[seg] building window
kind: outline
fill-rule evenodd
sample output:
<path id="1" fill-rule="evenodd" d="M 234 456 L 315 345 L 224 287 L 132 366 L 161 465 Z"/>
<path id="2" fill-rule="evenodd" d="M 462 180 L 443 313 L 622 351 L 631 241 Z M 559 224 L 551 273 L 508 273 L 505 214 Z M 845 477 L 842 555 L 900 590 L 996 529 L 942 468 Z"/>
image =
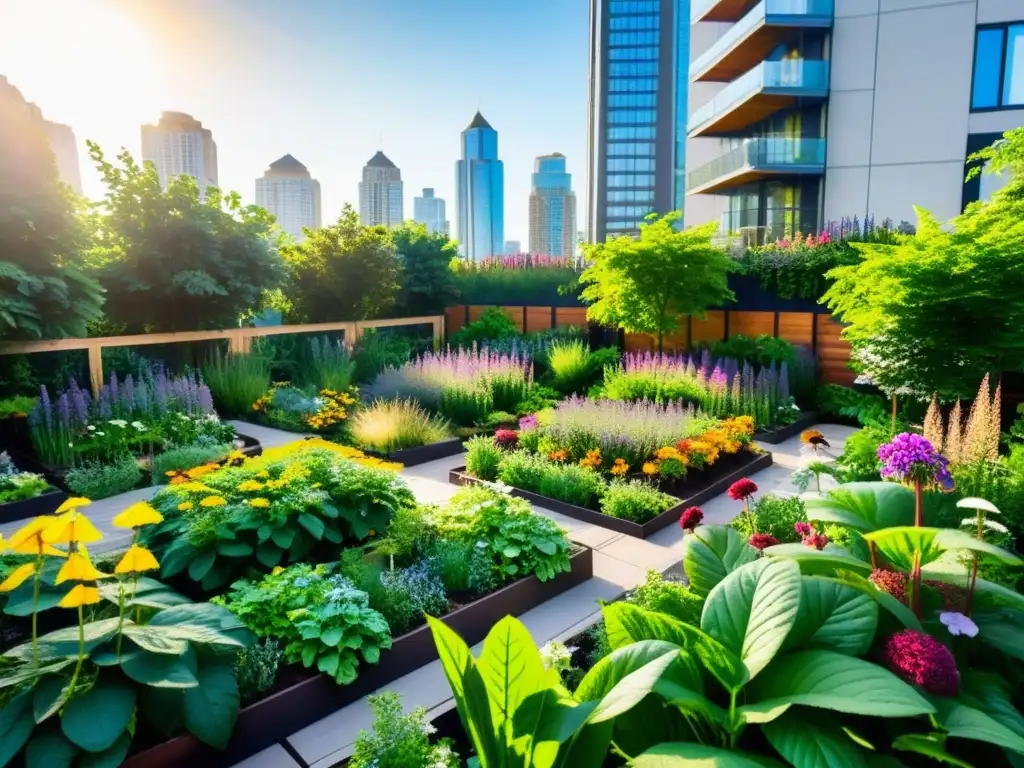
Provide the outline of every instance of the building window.
<path id="1" fill-rule="evenodd" d="M 610 18 L 610 30 L 642 30 L 657 29 L 659 24 L 659 17 L 656 13 L 652 15 L 636 16 L 618 16 Z"/>
<path id="2" fill-rule="evenodd" d="M 613 109 L 608 111 L 608 122 L 611 124 L 627 124 L 631 123 L 640 124 L 650 124 L 656 122 L 656 114 L 655 110 L 630 109 Z"/>
<path id="3" fill-rule="evenodd" d="M 1001 109 L 1024 108 L 1024 22 L 1010 24 L 980 27 L 977 31 L 972 94 L 972 111 Z"/>
<path id="4" fill-rule="evenodd" d="M 657 90 L 657 78 L 613 78 L 608 81 L 608 93 L 614 93 L 653 92 Z"/>
<path id="5" fill-rule="evenodd" d="M 610 13 L 614 15 L 621 14 L 657 13 L 659 10 L 659 0 L 613 0 L 610 4 Z"/>
<path id="6" fill-rule="evenodd" d="M 611 174 L 607 176 L 607 184 L 608 188 L 639 188 L 653 187 L 654 183 L 654 174 Z"/>
<path id="7" fill-rule="evenodd" d="M 611 77 L 648 77 L 657 76 L 658 72 L 657 61 L 621 61 L 619 62 L 612 62 L 609 67 L 609 73 Z"/>
<path id="8" fill-rule="evenodd" d="M 656 93 L 622 93 L 620 94 L 613 94 L 608 97 L 608 107 L 643 107 L 652 108 L 656 106 Z"/>
<path id="9" fill-rule="evenodd" d="M 607 144 L 607 156 L 624 156 L 628 157 L 645 156 L 654 156 L 655 152 L 655 148 L 653 143 L 645 142 L 615 142 Z"/>
<path id="10" fill-rule="evenodd" d="M 622 126 L 618 127 L 613 127 L 608 129 L 608 140 L 628 140 L 639 139 L 643 140 L 647 139 L 652 140 L 655 138 L 655 126 Z"/>
<path id="11" fill-rule="evenodd" d="M 607 161 L 607 171 L 612 172 L 641 172 L 654 170 L 654 158 L 650 157 L 645 157 L 637 158 L 609 158 Z"/>
<path id="12" fill-rule="evenodd" d="M 606 209 L 606 214 L 609 220 L 628 218 L 642 218 L 649 214 L 653 209 L 649 206 L 608 206 Z"/>
<path id="13" fill-rule="evenodd" d="M 623 46 L 650 45 L 657 44 L 658 40 L 658 33 L 655 29 L 648 31 L 635 31 L 613 32 L 609 35 L 608 45 L 612 46 Z"/>
<path id="14" fill-rule="evenodd" d="M 615 61 L 649 61 L 658 59 L 658 49 L 655 45 L 654 47 L 637 47 L 615 48 L 609 48 L 609 59 Z"/>
<path id="15" fill-rule="evenodd" d="M 653 190 L 612 190 L 607 193 L 607 201 L 610 203 L 629 203 L 653 205 Z"/>

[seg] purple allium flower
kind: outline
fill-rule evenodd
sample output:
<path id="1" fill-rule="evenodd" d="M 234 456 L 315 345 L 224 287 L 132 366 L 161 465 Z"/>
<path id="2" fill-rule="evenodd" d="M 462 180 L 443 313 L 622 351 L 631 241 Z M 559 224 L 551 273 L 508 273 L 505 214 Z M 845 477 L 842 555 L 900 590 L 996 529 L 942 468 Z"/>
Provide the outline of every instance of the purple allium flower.
<path id="1" fill-rule="evenodd" d="M 919 686 L 929 693 L 946 697 L 955 697 L 960 691 L 960 677 L 954 657 L 949 650 L 937 640 L 929 636 L 911 629 L 905 629 L 893 635 L 886 641 L 883 652 L 883 657 L 886 664 L 892 671 L 907 682 Z"/>
<path id="2" fill-rule="evenodd" d="M 923 483 L 933 482 L 947 490 L 951 490 L 953 486 L 948 460 L 936 451 L 930 441 L 920 435 L 912 433 L 901 433 L 890 442 L 879 446 L 877 454 L 883 465 L 881 471 L 881 476 L 904 482 L 919 481 Z"/>
<path id="3" fill-rule="evenodd" d="M 946 626 L 951 635 L 973 637 L 977 636 L 979 632 L 978 626 L 969 618 L 962 613 L 950 611 L 945 611 L 939 613 L 939 619 L 942 624 Z"/>
<path id="4" fill-rule="evenodd" d="M 883 569 L 876 569 L 869 575 L 869 580 L 882 590 L 898 600 L 905 605 L 908 605 L 906 590 L 907 580 L 907 576 L 901 572 Z"/>
<path id="5" fill-rule="evenodd" d="M 749 545 L 759 550 L 763 550 L 768 547 L 780 544 L 779 540 L 775 537 L 766 533 L 757 533 L 750 536 L 748 540 Z"/>

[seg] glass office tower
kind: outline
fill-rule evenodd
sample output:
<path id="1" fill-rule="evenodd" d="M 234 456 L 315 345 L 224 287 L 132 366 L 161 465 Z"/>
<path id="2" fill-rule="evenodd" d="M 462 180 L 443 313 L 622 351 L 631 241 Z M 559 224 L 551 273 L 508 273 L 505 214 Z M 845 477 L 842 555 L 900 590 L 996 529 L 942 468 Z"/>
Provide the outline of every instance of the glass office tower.
<path id="1" fill-rule="evenodd" d="M 590 67 L 587 229 L 588 242 L 602 242 L 610 235 L 635 233 L 647 214 L 683 209 L 689 57 L 690 0 L 591 0 L 590 29 Z"/>
<path id="2" fill-rule="evenodd" d="M 503 254 L 504 228 L 503 224 L 504 206 L 503 164 L 498 158 L 498 134 L 478 111 L 470 124 L 462 133 L 461 140 L 462 158 L 456 163 L 456 192 L 458 239 L 461 256 L 473 260 L 479 260 Z"/>

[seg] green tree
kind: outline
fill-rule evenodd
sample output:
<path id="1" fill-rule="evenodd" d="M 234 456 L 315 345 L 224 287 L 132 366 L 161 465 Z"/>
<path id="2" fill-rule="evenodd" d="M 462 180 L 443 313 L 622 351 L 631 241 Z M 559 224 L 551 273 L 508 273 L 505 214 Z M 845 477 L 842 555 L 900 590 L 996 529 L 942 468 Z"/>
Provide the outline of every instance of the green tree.
<path id="1" fill-rule="evenodd" d="M 263 308 L 265 294 L 283 285 L 287 275 L 273 232 L 273 218 L 259 206 L 243 206 L 238 193 L 222 194 L 216 187 L 208 187 L 204 199 L 194 179 L 185 175 L 171 180 L 165 192 L 152 163 L 141 168 L 126 150 L 118 155 L 118 166 L 106 161 L 100 147 L 89 141 L 89 151 L 109 190 L 93 217 L 95 242 L 91 258 L 93 273 L 107 291 L 106 315 L 111 324 L 129 332 L 199 330 L 236 326 L 241 318 Z"/>
<path id="2" fill-rule="evenodd" d="M 79 202 L 68 188 L 59 181 L 55 161 L 41 124 L 25 105 L 12 101 L 0 109 L 0 339 L 49 338 L 86 335 L 86 324 L 100 316 L 103 299 L 101 287 L 80 269 L 82 253 L 87 243 L 76 208 Z"/>
<path id="3" fill-rule="evenodd" d="M 291 273 L 292 287 L 289 297 L 292 303 L 292 315 L 301 322 L 326 322 L 370 319 L 382 316 L 394 307 L 401 288 L 402 263 L 395 250 L 390 231 L 382 226 L 368 227 L 360 224 L 358 214 L 347 204 L 336 223 L 312 232 L 302 244 L 286 247 L 284 254 Z"/>
<path id="4" fill-rule="evenodd" d="M 887 392 L 927 399 L 934 391 L 944 400 L 972 397 L 982 376 L 1024 369 L 1024 130 L 1016 129 L 974 159 L 988 160 L 988 173 L 1010 172 L 1010 182 L 987 202 L 972 204 L 946 228 L 924 209 L 917 209 L 919 223 L 916 235 L 903 237 L 895 246 L 855 244 L 865 257 L 860 264 L 833 269 L 828 275 L 836 281 L 824 298 L 835 315 L 847 325 L 843 335 L 852 345 L 855 365 L 869 373 Z"/>
<path id="5" fill-rule="evenodd" d="M 602 243 L 585 246 L 585 258 L 592 263 L 579 277 L 584 288 L 580 298 L 589 305 L 587 312 L 588 319 L 632 332 L 657 334 L 658 350 L 662 350 L 663 336 L 677 330 L 681 317 L 690 315 L 704 317 L 707 309 L 735 299 L 727 284 L 728 274 L 739 268 L 725 251 L 712 244 L 717 228 L 716 223 L 680 230 L 674 227 L 681 215 L 677 212 L 660 217 L 649 216 L 649 222 L 641 226 L 639 238 L 620 236 Z"/>
<path id="6" fill-rule="evenodd" d="M 402 288 L 397 301 L 398 308 L 407 316 L 418 316 L 439 314 L 459 296 L 450 262 L 458 256 L 457 245 L 442 233 L 429 233 L 423 224 L 407 222 L 392 232 L 394 247 L 403 265 Z"/>

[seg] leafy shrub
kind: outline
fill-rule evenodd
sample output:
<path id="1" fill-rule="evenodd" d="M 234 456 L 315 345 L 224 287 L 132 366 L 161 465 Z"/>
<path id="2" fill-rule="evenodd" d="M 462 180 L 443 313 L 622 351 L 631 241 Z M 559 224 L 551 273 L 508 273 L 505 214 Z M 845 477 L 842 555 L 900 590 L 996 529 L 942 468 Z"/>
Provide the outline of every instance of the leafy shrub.
<path id="1" fill-rule="evenodd" d="M 762 366 L 769 366 L 773 363 L 778 365 L 784 362 L 791 365 L 796 362 L 796 350 L 793 344 L 784 339 L 762 334 L 755 338 L 741 334 L 733 335 L 727 340 L 717 342 L 711 346 L 711 353 L 714 357 L 723 358 L 730 358 L 753 365 Z"/>
<path id="2" fill-rule="evenodd" d="M 495 582 L 492 560 L 488 552 L 472 543 L 461 541 L 450 541 L 438 540 L 424 548 L 434 568 L 442 580 L 448 593 L 486 593 L 493 589 Z"/>
<path id="3" fill-rule="evenodd" d="M 547 352 L 547 364 L 550 368 L 551 380 L 555 389 L 562 393 L 567 395 L 581 392 L 588 384 L 593 370 L 589 350 L 585 344 L 579 340 L 554 343 Z"/>
<path id="4" fill-rule="evenodd" d="M 353 380 L 358 383 L 370 383 L 383 371 L 388 368 L 399 368 L 411 360 L 412 348 L 408 339 L 396 334 L 382 332 L 376 329 L 369 329 L 363 332 L 353 347 L 352 358 L 354 365 Z"/>
<path id="5" fill-rule="evenodd" d="M 642 524 L 664 512 L 677 503 L 677 499 L 662 493 L 646 482 L 636 480 L 629 482 L 612 482 L 605 491 L 600 502 L 601 511 L 610 516 Z"/>
<path id="6" fill-rule="evenodd" d="M 862 426 L 885 423 L 890 413 L 888 405 L 880 395 L 862 393 L 852 388 L 827 383 L 818 389 L 816 406 L 820 417 L 825 419 L 839 417 L 856 420 Z"/>
<path id="7" fill-rule="evenodd" d="M 432 416 L 413 400 L 403 400 L 383 401 L 379 400 L 357 412 L 353 417 L 350 425 L 352 436 L 362 447 L 387 454 L 399 450 L 433 444 L 451 438 L 450 426 L 445 420 Z"/>
<path id="8" fill-rule="evenodd" d="M 504 411 L 493 411 L 487 415 L 485 419 L 481 422 L 480 426 L 487 429 L 497 429 L 503 427 L 514 426 L 518 424 L 518 417 L 514 414 Z"/>
<path id="9" fill-rule="evenodd" d="M 214 601 L 226 606 L 260 637 L 275 637 L 285 644 L 284 652 L 287 663 L 301 663 L 307 668 L 316 663 L 317 670 L 333 677 L 339 685 L 349 684 L 356 679 L 359 662 L 358 649 L 365 663 L 376 664 L 381 650 L 391 648 L 391 639 L 386 621 L 380 613 L 370 608 L 368 595 L 354 587 L 352 583 L 325 565 L 312 566 L 305 563 L 298 563 L 265 576 L 258 582 L 243 580 L 233 584 L 229 593 Z"/>
<path id="10" fill-rule="evenodd" d="M 348 764 L 350 768 L 459 768 L 458 756 L 453 752 L 450 740 L 443 740 L 434 746 L 430 744 L 429 735 L 431 731 L 426 719 L 426 710 L 420 707 L 407 714 L 403 713 L 400 696 L 395 693 L 388 692 L 383 694 L 367 696 L 367 701 L 374 715 L 373 729 L 372 733 L 361 729 L 355 741 L 353 755 Z"/>
<path id="11" fill-rule="evenodd" d="M 751 518 L 741 514 L 729 524 L 747 538 L 755 532 L 751 528 L 751 521 L 756 528 L 756 532 L 770 535 L 783 543 L 801 541 L 801 536 L 795 532 L 794 525 L 799 522 L 808 522 L 803 501 L 798 497 L 783 497 L 768 493 L 762 496 L 752 505 Z"/>
<path id="12" fill-rule="evenodd" d="M 211 356 L 202 368 L 203 378 L 212 393 L 214 401 L 221 414 L 232 417 L 245 417 L 253 410 L 253 404 L 269 389 L 271 382 L 271 360 L 256 353 L 244 354 L 218 354 Z"/>
<path id="13" fill-rule="evenodd" d="M 222 444 L 213 446 L 197 445 L 183 446 L 179 448 L 173 448 L 155 456 L 152 465 L 152 478 L 154 484 L 162 484 L 169 481 L 170 473 L 180 473 L 192 468 L 218 461 L 228 456 L 232 449 L 231 444 Z"/>
<path id="14" fill-rule="evenodd" d="M 491 341 L 502 340 L 521 336 L 519 327 L 504 311 L 496 307 L 487 308 L 479 319 L 465 325 L 451 336 L 449 342 L 453 348 L 464 347 L 468 348 Z"/>
<path id="15" fill-rule="evenodd" d="M 134 457 L 126 455 L 109 464 L 102 464 L 98 462 L 90 462 L 67 472 L 65 479 L 68 488 L 76 494 L 94 500 L 107 498 L 135 488 L 142 481 L 142 473 Z"/>
<path id="16" fill-rule="evenodd" d="M 845 442 L 843 454 L 837 460 L 839 478 L 845 482 L 878 480 L 880 476 L 880 464 L 877 453 L 879 446 L 890 440 L 893 434 L 890 425 L 886 424 L 871 424 L 849 436 Z"/>
<path id="17" fill-rule="evenodd" d="M 498 477 L 498 470 L 504 454 L 491 437 L 481 436 L 469 440 L 466 444 L 466 468 L 468 473 L 482 480 L 493 481 Z"/>
<path id="18" fill-rule="evenodd" d="M 213 591 L 249 570 L 267 571 L 282 563 L 318 557 L 326 561 L 341 544 L 365 541 L 373 531 L 384 531 L 399 508 L 413 503 L 413 497 L 403 481 L 380 461 L 365 459 L 358 450 L 312 440 L 265 451 L 263 456 L 201 476 L 200 480 L 171 485 L 154 496 L 153 505 L 163 514 L 164 520 L 143 533 L 150 548 L 159 553 L 164 574 L 168 578 L 185 573 L 205 591 Z"/>
<path id="19" fill-rule="evenodd" d="M 683 581 L 666 578 L 654 570 L 648 570 L 645 583 L 639 586 L 629 595 L 628 600 L 639 607 L 648 610 L 666 614 L 690 624 L 699 624 L 704 599 L 693 593 Z"/>
<path id="20" fill-rule="evenodd" d="M 374 541 L 371 545 L 372 551 L 389 557 L 392 567 L 396 563 L 403 565 L 411 563 L 417 553 L 421 552 L 435 540 L 436 533 L 431 522 L 432 508 L 424 505 L 410 505 L 399 508 L 387 529 L 387 535 Z M 367 589 L 362 579 L 352 577 L 362 589 Z"/>
<path id="21" fill-rule="evenodd" d="M 497 472 L 497 477 L 501 482 L 513 487 L 532 492 L 540 492 L 541 483 L 552 463 L 540 456 L 522 451 L 517 451 L 501 457 Z"/>
<path id="22" fill-rule="evenodd" d="M 0 399 L 0 420 L 11 418 L 19 418 L 26 417 L 31 411 L 35 405 L 36 397 L 17 395 L 11 397 Z"/>
<path id="23" fill-rule="evenodd" d="M 560 398 L 560 394 L 555 389 L 540 385 L 535 385 L 530 389 L 525 398 L 519 401 L 513 409 L 515 413 L 521 416 L 530 415 L 555 406 Z"/>
<path id="24" fill-rule="evenodd" d="M 373 604 L 384 616 L 394 636 L 400 635 L 420 624 L 425 614 L 442 615 L 447 612 L 448 600 L 443 579 L 435 573 L 435 567 L 430 561 L 423 559 L 409 567 L 383 571 L 380 577 L 381 588 L 373 593 Z"/>
<path id="25" fill-rule="evenodd" d="M 235 669 L 240 696 L 243 702 L 252 702 L 274 687 L 282 652 L 277 641 L 271 637 L 259 641 L 251 647 L 239 653 L 236 662 Z"/>
<path id="26" fill-rule="evenodd" d="M 51 487 L 44 477 L 33 473 L 19 471 L 6 452 L 0 452 L 0 504 L 34 498 L 44 493 Z"/>
<path id="27" fill-rule="evenodd" d="M 596 501 L 604 492 L 607 483 L 593 470 L 574 464 L 550 463 L 540 480 L 539 490 L 540 494 L 571 504 L 587 507 Z"/>

